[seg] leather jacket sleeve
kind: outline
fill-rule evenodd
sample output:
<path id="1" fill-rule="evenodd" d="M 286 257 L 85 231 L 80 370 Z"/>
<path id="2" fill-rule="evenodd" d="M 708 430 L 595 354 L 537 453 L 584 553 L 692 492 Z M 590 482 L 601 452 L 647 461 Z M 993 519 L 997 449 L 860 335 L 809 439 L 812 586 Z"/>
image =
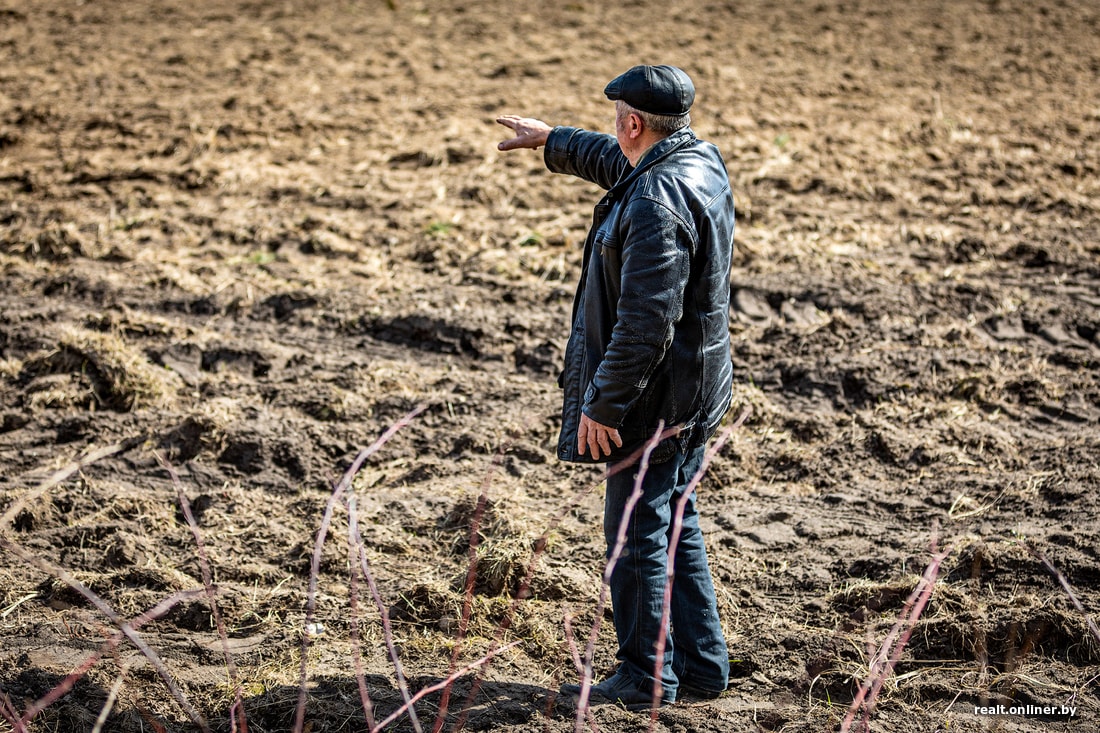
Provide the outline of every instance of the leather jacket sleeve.
<path id="1" fill-rule="evenodd" d="M 631 166 L 623 154 L 614 136 L 559 125 L 550 132 L 544 151 L 544 162 L 551 172 L 572 175 L 596 184 L 606 190 L 619 181 L 624 171 Z"/>
<path id="2" fill-rule="evenodd" d="M 622 426 L 625 417 L 645 390 L 652 375 L 664 358 L 672 342 L 675 328 L 682 316 L 694 245 L 694 230 L 666 205 L 652 198 L 641 197 L 632 199 L 620 220 L 619 240 L 623 245 L 621 251 L 621 280 L 615 323 L 609 344 L 585 397 L 584 413 L 599 423 L 618 428 Z"/>

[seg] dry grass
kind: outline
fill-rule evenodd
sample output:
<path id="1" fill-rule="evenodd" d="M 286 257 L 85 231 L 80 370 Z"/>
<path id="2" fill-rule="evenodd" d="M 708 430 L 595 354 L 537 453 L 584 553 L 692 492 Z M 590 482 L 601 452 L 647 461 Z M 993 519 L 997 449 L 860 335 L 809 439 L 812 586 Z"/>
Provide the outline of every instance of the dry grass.
<path id="1" fill-rule="evenodd" d="M 130 411 L 146 408 L 168 407 L 175 403 L 181 380 L 173 372 L 155 365 L 135 346 L 116 334 L 96 332 L 78 328 L 67 328 L 60 333 L 53 350 L 26 361 L 24 372 L 37 376 L 66 374 L 78 376 L 88 386 L 93 404 L 115 410 Z"/>
<path id="2" fill-rule="evenodd" d="M 23 361 L 16 359 L 4 358 L 0 360 L 0 378 L 8 380 L 14 380 L 23 371 Z"/>
<path id="3" fill-rule="evenodd" d="M 824 597 L 829 604 L 841 610 L 849 612 L 865 612 L 871 615 L 895 613 L 919 581 L 919 576 L 908 576 L 886 581 L 874 581 L 864 578 L 854 579 L 843 587 L 833 591 Z"/>

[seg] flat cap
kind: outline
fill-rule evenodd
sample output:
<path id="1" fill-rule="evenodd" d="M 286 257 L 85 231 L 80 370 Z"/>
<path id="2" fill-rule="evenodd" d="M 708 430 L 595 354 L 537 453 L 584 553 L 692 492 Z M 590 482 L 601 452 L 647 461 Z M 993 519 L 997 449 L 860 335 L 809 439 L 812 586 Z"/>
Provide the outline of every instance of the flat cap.
<path id="1" fill-rule="evenodd" d="M 676 67 L 665 65 L 641 65 L 633 67 L 611 81 L 603 91 L 609 100 L 621 100 L 637 110 L 660 115 L 682 115 L 689 111 L 695 96 L 695 89 L 692 81 L 686 72 Z"/>

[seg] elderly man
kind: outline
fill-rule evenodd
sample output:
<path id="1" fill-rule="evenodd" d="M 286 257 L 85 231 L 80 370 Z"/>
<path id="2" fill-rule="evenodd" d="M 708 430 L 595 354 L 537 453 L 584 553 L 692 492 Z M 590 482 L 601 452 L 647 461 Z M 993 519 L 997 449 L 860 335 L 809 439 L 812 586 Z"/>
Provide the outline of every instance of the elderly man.
<path id="1" fill-rule="evenodd" d="M 728 323 L 734 206 L 725 163 L 716 147 L 697 138 L 688 125 L 696 88 L 684 70 L 665 65 L 633 67 L 607 84 L 604 94 L 615 103 L 615 136 L 566 127 L 552 127 L 538 120 L 508 115 L 496 120 L 516 134 L 498 145 L 501 150 L 545 148 L 544 161 L 550 171 L 575 175 L 606 189 L 587 237 L 563 371 L 559 380 L 564 392 L 559 458 L 569 461 L 614 463 L 635 455 L 662 425 L 673 430 L 657 444 L 642 480 L 643 493 L 628 523 L 625 550 L 611 577 L 610 586 L 620 665 L 614 675 L 592 688 L 594 702 L 613 701 L 637 710 L 691 695 L 713 698 L 726 688 L 730 665 L 693 495 L 687 499 L 680 540 L 675 552 L 670 621 L 662 658 L 658 660 L 668 550 L 675 507 L 702 463 L 706 443 L 730 406 L 732 377 Z M 609 556 L 638 473 L 637 468 L 608 474 L 603 525 Z M 578 685 L 564 685 L 563 692 L 578 694 Z"/>

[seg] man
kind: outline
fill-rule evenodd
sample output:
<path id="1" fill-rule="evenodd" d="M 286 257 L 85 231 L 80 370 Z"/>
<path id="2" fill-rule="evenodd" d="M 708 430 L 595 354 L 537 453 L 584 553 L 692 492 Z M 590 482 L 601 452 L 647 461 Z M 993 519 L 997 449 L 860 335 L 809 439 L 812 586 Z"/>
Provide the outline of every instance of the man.
<path id="1" fill-rule="evenodd" d="M 642 485 L 643 495 L 630 519 L 625 550 L 612 575 L 610 586 L 620 665 L 615 675 L 592 688 L 593 701 L 614 701 L 636 710 L 690 695 L 714 697 L 727 687 L 729 662 L 693 496 L 688 498 L 674 564 L 675 576 L 671 598 L 671 627 L 660 664 L 657 658 L 666 575 L 667 552 L 674 508 L 703 461 L 705 445 L 730 405 L 732 377 L 728 321 L 734 206 L 724 161 L 715 146 L 697 139 L 689 126 L 695 87 L 686 72 L 671 66 L 635 66 L 610 82 L 604 92 L 616 104 L 615 137 L 568 127 L 552 127 L 538 120 L 508 115 L 496 120 L 516 133 L 498 145 L 501 150 L 545 148 L 544 159 L 550 171 L 578 176 L 605 188 L 586 241 L 561 383 L 564 395 L 559 456 L 562 460 L 614 463 L 637 453 L 662 425 L 674 430 L 654 448 Z M 609 556 L 638 473 L 636 468 L 608 474 L 604 526 Z M 562 692 L 579 693 L 578 685 L 565 685 Z"/>

